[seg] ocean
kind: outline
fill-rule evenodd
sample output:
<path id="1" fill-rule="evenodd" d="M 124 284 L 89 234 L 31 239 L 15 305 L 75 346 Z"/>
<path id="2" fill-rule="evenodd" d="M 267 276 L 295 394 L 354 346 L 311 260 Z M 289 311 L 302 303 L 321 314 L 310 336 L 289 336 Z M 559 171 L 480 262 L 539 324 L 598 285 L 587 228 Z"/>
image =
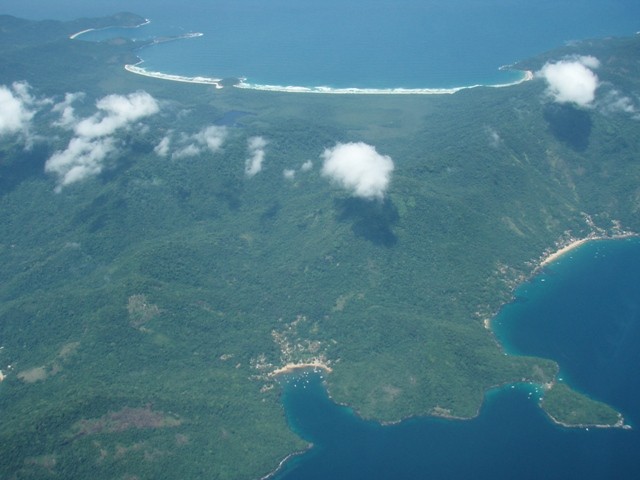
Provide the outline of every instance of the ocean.
<path id="1" fill-rule="evenodd" d="M 33 18 L 51 18 L 68 19 L 83 16 L 105 15 L 118 11 L 132 11 L 152 20 L 149 25 L 136 29 L 93 32 L 82 37 L 86 40 L 96 40 L 115 35 L 143 38 L 199 32 L 204 36 L 154 46 L 140 52 L 144 68 L 150 71 L 190 77 L 199 76 L 218 78 L 241 77 L 251 88 L 327 87 L 321 91 L 351 88 L 367 91 L 401 89 L 447 91 L 465 86 L 509 84 L 523 79 L 523 73 L 500 68 L 570 41 L 612 35 L 632 35 L 638 30 L 640 3 L 633 0 L 542 0 L 535 2 L 523 0 L 395 0 L 327 0 L 320 2 L 305 0 L 193 0 L 187 3 L 170 0 L 116 0 L 109 2 L 86 2 L 70 0 L 61 3 L 42 0 L 5 0 L 1 12 Z"/>
<path id="2" fill-rule="evenodd" d="M 311 450 L 290 460 L 276 477 L 280 480 L 309 480 L 334 478 L 357 479 L 572 479 L 640 479 L 640 429 L 640 379 L 637 374 L 640 353 L 640 239 L 588 242 L 549 266 L 517 290 L 515 300 L 503 308 L 492 324 L 496 335 L 511 354 L 539 355 L 559 361 L 564 381 L 593 397 L 611 404 L 623 413 L 633 430 L 566 428 L 554 424 L 538 406 L 539 391 L 532 385 L 510 385 L 488 392 L 478 417 L 470 420 L 450 420 L 435 418 L 415 418 L 390 426 L 362 420 L 349 408 L 337 405 L 330 400 L 319 375 L 310 373 L 285 381 L 283 398 L 291 428 L 315 446 Z"/>

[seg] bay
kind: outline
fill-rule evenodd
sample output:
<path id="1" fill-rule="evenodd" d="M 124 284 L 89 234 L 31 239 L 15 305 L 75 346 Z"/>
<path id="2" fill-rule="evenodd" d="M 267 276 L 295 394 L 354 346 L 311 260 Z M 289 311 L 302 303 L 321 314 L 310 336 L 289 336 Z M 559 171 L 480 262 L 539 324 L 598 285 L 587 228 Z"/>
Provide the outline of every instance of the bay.
<path id="1" fill-rule="evenodd" d="M 445 479 L 498 479 L 529 478 L 634 479 L 640 476 L 637 454 L 640 450 L 640 434 L 636 426 L 640 413 L 640 384 L 636 372 L 640 357 L 640 239 L 591 242 L 561 258 L 517 290 L 515 301 L 505 306 L 493 322 L 495 333 L 510 354 L 539 355 L 559 361 L 564 381 L 589 395 L 609 403 L 622 411 L 633 430 L 566 428 L 554 424 L 538 405 L 542 392 L 532 385 L 510 385 L 488 392 L 478 417 L 468 420 L 451 420 L 435 418 L 412 418 L 390 427 L 363 420 L 352 410 L 332 403 L 319 375 L 308 374 L 285 381 L 283 399 L 291 428 L 314 445 L 309 451 L 290 460 L 276 477 L 280 480 L 343 478 Z"/>
<path id="2" fill-rule="evenodd" d="M 640 18 L 640 3 L 629 0 L 550 1 L 456 0 L 447 1 L 401 0 L 393 2 L 381 0 L 327 0 L 323 2 L 304 0 L 210 0 L 193 0 L 187 4 L 170 0 L 117 0 L 108 3 L 68 0 L 61 5 L 41 0 L 7 0 L 4 12 L 30 17 L 71 19 L 80 16 L 108 15 L 121 10 L 133 11 L 150 19 L 151 24 L 140 29 L 91 33 L 81 38 L 98 40 L 115 34 L 139 38 L 200 32 L 202 37 L 158 45 L 140 52 L 147 70 L 182 76 L 243 77 L 254 87 L 281 86 L 376 89 L 410 88 L 447 89 L 480 84 L 506 84 L 522 79 L 522 73 L 498 69 L 572 40 L 611 35 L 633 35 L 637 28 L 636 18 Z"/>

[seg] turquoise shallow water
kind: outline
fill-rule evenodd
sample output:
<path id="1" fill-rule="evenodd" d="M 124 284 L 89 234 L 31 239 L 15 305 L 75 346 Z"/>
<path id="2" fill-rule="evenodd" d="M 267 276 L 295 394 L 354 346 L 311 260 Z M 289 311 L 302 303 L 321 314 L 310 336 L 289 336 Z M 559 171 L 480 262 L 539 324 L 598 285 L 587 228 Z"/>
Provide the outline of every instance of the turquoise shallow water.
<path id="1" fill-rule="evenodd" d="M 123 9 L 151 18 L 151 25 L 134 31 L 100 32 L 87 35 L 85 39 L 99 39 L 114 33 L 141 38 L 157 35 L 176 35 L 195 31 L 204 33 L 203 37 L 156 46 L 140 52 L 146 69 L 185 76 L 246 77 L 252 85 L 355 87 L 383 89 L 392 88 L 448 88 L 481 84 L 503 84 L 522 78 L 519 72 L 500 71 L 499 67 L 523 59 L 572 40 L 609 35 L 630 35 L 639 29 L 640 3 L 633 0 L 540 0 L 536 2 L 521 0 L 450 0 L 446 2 L 423 0 L 327 0 L 320 2 L 305 0 L 193 0 L 187 3 L 173 0 L 114 0 L 110 2 L 83 2 L 72 0 L 60 3 L 41 0 L 5 0 L 2 11 L 34 18 L 71 18 L 79 16 L 104 15 Z"/>
<path id="2" fill-rule="evenodd" d="M 640 431 L 637 426 L 640 418 L 640 381 L 637 375 L 640 352 L 640 239 L 596 242 L 584 246 L 552 265 L 517 291 L 517 300 L 503 308 L 494 323 L 497 334 L 512 353 L 541 355 L 559 360 L 565 380 L 593 396 L 610 403 L 622 411 L 634 430 L 604 429 L 567 429 L 553 424 L 536 404 L 540 393 L 530 385 L 509 386 L 488 392 L 479 417 L 465 422 L 431 418 L 415 418 L 390 427 L 363 421 L 347 408 L 332 404 L 318 375 L 308 375 L 285 383 L 283 399 L 292 428 L 315 445 L 310 451 L 290 461 L 278 476 L 278 480 L 351 479 L 571 479 L 640 479 Z"/>

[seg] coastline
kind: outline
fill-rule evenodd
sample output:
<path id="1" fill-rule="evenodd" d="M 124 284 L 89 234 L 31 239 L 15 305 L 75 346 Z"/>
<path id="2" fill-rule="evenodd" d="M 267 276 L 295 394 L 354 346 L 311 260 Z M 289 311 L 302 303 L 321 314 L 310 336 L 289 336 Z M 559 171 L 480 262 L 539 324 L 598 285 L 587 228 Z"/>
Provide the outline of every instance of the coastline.
<path id="1" fill-rule="evenodd" d="M 593 233 L 581 238 L 570 237 L 566 240 L 557 241 L 554 247 L 548 247 L 535 262 L 533 270 L 518 283 L 518 285 L 525 282 L 537 274 L 545 268 L 558 260 L 562 257 L 587 243 L 594 241 L 611 240 L 640 237 L 639 233 L 624 231 L 615 231 L 615 233 L 609 234 L 603 233 L 600 231 L 597 233 Z M 492 320 L 496 315 L 497 313 L 487 317 L 482 320 L 484 328 L 491 331 L 491 326 Z"/>
<path id="2" fill-rule="evenodd" d="M 195 77 L 189 77 L 185 76 L 168 74 L 160 72 L 149 71 L 139 66 L 144 61 L 142 60 L 136 64 L 128 64 L 124 66 L 125 71 L 147 77 L 185 83 L 212 85 L 217 89 L 222 89 L 221 79 L 197 76 Z"/>
<path id="3" fill-rule="evenodd" d="M 304 454 L 312 448 L 314 444 L 309 443 L 306 449 L 293 452 L 284 457 L 279 463 L 276 468 L 269 473 L 259 478 L 259 480 L 267 480 L 274 477 L 290 459 Z"/>
<path id="4" fill-rule="evenodd" d="M 541 408 L 553 423 L 566 428 L 579 428 L 588 430 L 590 428 L 606 429 L 613 428 L 619 428 L 625 430 L 632 430 L 632 426 L 624 423 L 624 418 L 620 413 L 618 421 L 614 424 L 609 425 L 607 424 L 571 424 L 563 422 L 559 420 L 552 415 L 541 405 Z"/>
<path id="5" fill-rule="evenodd" d="M 532 71 L 523 71 L 522 78 L 511 83 L 487 85 L 478 84 L 469 86 L 446 88 L 360 88 L 356 87 L 342 88 L 336 88 L 324 86 L 309 87 L 299 86 L 264 85 L 247 83 L 245 78 L 240 78 L 240 82 L 232 86 L 239 89 L 285 93 L 325 94 L 342 95 L 451 95 L 463 90 L 483 87 L 490 88 L 503 88 L 517 85 L 535 79 Z M 129 72 L 149 77 L 178 82 L 216 85 L 216 89 L 222 89 L 222 79 L 202 76 L 192 77 L 168 74 L 160 72 L 149 71 L 139 66 L 144 62 L 142 61 L 134 65 L 125 65 L 124 68 Z M 203 34 L 190 34 L 179 38 L 192 38 Z M 163 43 L 159 41 L 153 44 Z"/>
<path id="6" fill-rule="evenodd" d="M 310 362 L 296 363 L 290 363 L 283 366 L 274 370 L 268 374 L 271 378 L 277 376 L 284 374 L 290 374 L 294 373 L 299 370 L 308 369 L 312 369 L 316 370 L 319 369 L 323 370 L 327 373 L 332 373 L 332 368 L 327 365 L 319 360 L 314 360 Z"/>
<path id="7" fill-rule="evenodd" d="M 490 88 L 503 88 L 517 85 L 535 79 L 534 71 L 515 68 L 511 65 L 502 65 L 498 70 L 512 70 L 521 72 L 521 78 L 508 83 L 494 84 L 476 84 L 464 86 L 445 88 L 374 88 L 317 86 L 273 85 L 246 83 L 247 78 L 239 77 L 238 82 L 232 86 L 239 89 L 286 93 L 303 93 L 345 95 L 449 95 L 465 90 L 483 87 Z M 142 58 L 138 63 L 124 65 L 125 70 L 138 75 L 165 80 L 187 83 L 214 85 L 216 89 L 223 89 L 222 79 L 218 78 L 201 76 L 187 76 L 165 73 L 157 71 L 149 71 L 139 65 L 145 62 Z M 69 39 L 73 40 L 88 32 L 116 28 L 137 28 L 150 24 L 151 20 L 145 18 L 145 21 L 135 26 L 119 26 L 115 25 L 101 28 L 89 28 L 70 35 Z M 170 41 L 191 38 L 200 37 L 205 34 L 197 32 L 168 38 L 156 38 L 146 46 L 151 46 Z"/>
<path id="8" fill-rule="evenodd" d="M 557 250 L 553 251 L 548 250 L 543 253 L 531 275 L 534 275 L 545 267 L 558 260 L 563 256 L 588 242 L 606 240 L 616 240 L 620 239 L 638 237 L 638 234 L 631 232 L 621 232 L 609 235 L 605 234 L 599 234 L 595 233 L 579 239 L 571 238 L 566 242 L 558 243 L 556 246 Z"/>
<path id="9" fill-rule="evenodd" d="M 544 393 L 552 388 L 556 382 L 556 378 L 546 383 L 542 383 L 524 378 L 520 381 L 502 383 L 490 387 L 485 390 L 482 401 L 474 414 L 467 417 L 453 415 L 443 408 L 437 407 L 425 413 L 410 415 L 394 421 L 385 421 L 373 419 L 367 419 L 351 406 L 347 404 L 335 401 L 325 386 L 326 393 L 329 399 L 337 405 L 351 408 L 356 416 L 363 420 L 372 420 L 383 426 L 392 426 L 414 418 L 423 417 L 439 418 L 449 421 L 467 421 L 475 419 L 480 415 L 487 398 L 487 393 L 493 390 L 497 391 L 513 388 L 517 385 L 527 385 L 535 388 L 535 392 L 543 395 L 536 399 L 537 405 L 554 424 L 564 428 L 589 430 L 590 428 L 599 429 L 612 429 L 633 430 L 632 425 L 626 424 L 622 414 L 618 412 L 618 420 L 613 424 L 573 424 L 564 422 L 551 415 L 544 407 Z M 290 363 L 271 372 L 268 376 L 275 376 L 294 373 L 298 370 L 311 368 L 324 370 L 329 373 L 333 370 L 319 360 L 307 363 Z M 306 449 L 293 452 L 289 454 L 280 461 L 274 470 L 258 480 L 268 480 L 276 476 L 290 459 L 308 452 L 314 445 L 310 442 Z M 580 241 L 574 248 L 592 239 L 588 238 Z"/>
<path id="10" fill-rule="evenodd" d="M 69 39 L 73 40 L 80 36 L 84 34 L 96 30 L 93 28 L 89 28 L 75 33 L 69 36 Z"/>
<path id="11" fill-rule="evenodd" d="M 446 88 L 361 88 L 357 87 L 341 88 L 336 88 L 324 86 L 307 87 L 301 86 L 265 85 L 247 83 L 245 79 L 241 79 L 240 83 L 233 86 L 236 88 L 263 91 L 287 93 L 332 94 L 337 95 L 439 95 L 454 94 L 460 91 L 482 87 L 493 88 L 503 88 L 517 85 L 534 79 L 534 75 L 532 71 L 526 70 L 522 72 L 522 78 L 510 83 L 485 85 L 479 84 L 458 87 Z"/>
<path id="12" fill-rule="evenodd" d="M 596 230 L 585 237 L 579 238 L 572 237 L 556 242 L 555 247 L 551 247 L 545 250 L 536 263 L 532 271 L 523 281 L 526 281 L 539 273 L 545 268 L 557 261 L 569 253 L 588 243 L 592 242 L 608 240 L 615 240 L 640 237 L 636 232 L 625 231 L 621 229 L 618 222 L 614 222 L 615 226 L 612 233 L 608 233 L 602 229 L 596 227 L 588 216 L 587 223 Z M 538 402 L 539 406 L 553 423 L 565 428 L 581 428 L 585 429 L 594 428 L 602 429 L 607 428 L 618 428 L 626 430 L 633 429 L 630 425 L 626 424 L 621 413 L 618 412 L 618 419 L 616 423 L 612 424 L 573 424 L 564 422 L 556 418 L 548 412 L 544 405 L 544 393 Z M 553 388 L 558 378 L 554 378 L 551 382 L 544 384 L 539 384 L 535 382 L 522 382 L 537 385 L 545 392 Z M 495 315 L 484 319 L 483 324 L 486 329 L 493 333 L 491 322 Z"/>
<path id="13" fill-rule="evenodd" d="M 539 262 L 538 268 L 542 268 L 556 261 L 561 257 L 583 245 L 592 240 L 596 240 L 598 237 L 588 238 L 584 238 L 575 240 L 553 252 L 544 257 L 540 263 Z"/>
<path id="14" fill-rule="evenodd" d="M 116 25 L 99 28 L 91 28 L 80 31 L 70 35 L 68 38 L 71 40 L 74 40 L 83 34 L 88 33 L 94 31 L 99 31 L 108 29 L 113 28 L 138 28 L 147 25 L 151 23 L 151 19 L 145 19 L 145 21 L 137 25 L 129 26 L 120 26 Z"/>

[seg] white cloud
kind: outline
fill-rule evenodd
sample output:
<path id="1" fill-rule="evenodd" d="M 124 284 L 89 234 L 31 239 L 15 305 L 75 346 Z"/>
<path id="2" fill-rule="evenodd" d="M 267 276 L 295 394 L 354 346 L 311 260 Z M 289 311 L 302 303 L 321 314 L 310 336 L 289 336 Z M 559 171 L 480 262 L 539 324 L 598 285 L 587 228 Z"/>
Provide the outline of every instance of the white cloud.
<path id="1" fill-rule="evenodd" d="M 325 150 L 321 156 L 324 160 L 322 171 L 322 175 L 328 177 L 333 181 L 350 192 L 355 196 L 367 199 L 382 199 L 386 193 L 394 166 L 392 159 L 388 156 L 379 154 L 374 147 L 363 142 L 345 144 L 339 143 L 333 148 Z"/>
<path id="2" fill-rule="evenodd" d="M 171 139 L 170 135 L 166 135 L 154 148 L 154 152 L 159 156 L 163 157 L 167 157 L 168 156 L 171 144 Z"/>
<path id="3" fill-rule="evenodd" d="M 194 144 L 189 144 L 177 150 L 173 153 L 171 158 L 175 160 L 191 157 L 199 155 L 202 151 L 201 147 Z"/>
<path id="4" fill-rule="evenodd" d="M 609 91 L 598 103 L 598 107 L 605 113 L 619 113 L 631 115 L 634 120 L 640 119 L 639 110 L 637 105 L 638 101 L 631 98 L 614 89 Z"/>
<path id="5" fill-rule="evenodd" d="M 34 103 L 34 99 L 29 93 L 29 87 L 27 83 L 21 82 L 14 82 L 10 88 L 0 84 L 0 135 L 11 134 L 28 131 L 32 119 L 36 112 L 30 108 Z"/>
<path id="6" fill-rule="evenodd" d="M 221 149 L 225 141 L 228 134 L 227 128 L 223 126 L 208 126 L 199 131 L 198 133 L 189 135 L 182 134 L 181 138 L 178 143 L 181 146 L 171 154 L 171 158 L 177 160 L 198 155 L 202 153 L 204 149 L 208 149 L 210 152 L 215 153 Z M 169 135 L 160 142 L 155 151 L 158 155 L 165 156 L 169 154 L 170 140 Z"/>
<path id="7" fill-rule="evenodd" d="M 557 103 L 574 103 L 580 106 L 590 106 L 595 98 L 595 92 L 599 85 L 599 81 L 597 75 L 589 68 L 598 68 L 599 62 L 595 57 L 589 56 L 583 56 L 560 61 L 555 63 L 546 63 L 536 75 L 543 78 L 548 82 L 548 93 Z"/>
<path id="8" fill-rule="evenodd" d="M 58 176 L 57 193 L 65 186 L 99 174 L 103 170 L 108 157 L 116 155 L 118 151 L 115 140 L 112 136 L 117 130 L 126 128 L 131 124 L 143 118 L 155 114 L 160 110 L 158 104 L 152 96 L 145 92 L 137 92 L 126 96 L 120 95 L 111 95 L 101 98 L 96 104 L 98 111 L 90 117 L 80 120 L 75 120 L 75 113 L 67 109 L 77 98 L 73 94 L 69 94 L 62 103 L 55 106 L 62 114 L 61 122 L 70 122 L 65 126 L 72 127 L 76 135 L 71 139 L 66 149 L 54 153 L 45 164 L 45 171 Z"/>
<path id="9" fill-rule="evenodd" d="M 58 176 L 58 185 L 55 192 L 61 191 L 62 187 L 82 180 L 88 177 L 97 175 L 103 170 L 105 159 L 111 154 L 116 152 L 115 142 L 113 138 L 109 137 L 96 139 L 91 139 L 83 137 L 75 137 L 70 142 L 66 150 L 56 152 L 45 164 L 45 171 L 54 174 Z"/>
<path id="10" fill-rule="evenodd" d="M 496 129 L 487 126 L 485 129 L 489 137 L 489 143 L 492 147 L 496 148 L 500 146 L 502 143 L 502 139 L 499 133 Z"/>
<path id="11" fill-rule="evenodd" d="M 77 135 L 89 138 L 101 137 L 113 134 L 118 129 L 123 128 L 136 121 L 145 117 L 153 115 L 159 111 L 159 106 L 156 100 L 146 92 L 141 91 L 125 96 L 115 94 L 104 97 L 95 104 L 99 111 L 90 117 L 83 120 L 76 124 L 75 131 Z"/>
<path id="12" fill-rule="evenodd" d="M 598 69 L 600 66 L 600 60 L 593 56 L 579 56 L 574 59 L 586 67 L 592 69 Z"/>
<path id="13" fill-rule="evenodd" d="M 248 143 L 249 156 L 245 162 L 245 174 L 249 177 L 253 177 L 262 170 L 262 166 L 265 155 L 264 149 L 268 142 L 262 137 L 258 136 L 249 138 Z"/>
<path id="14" fill-rule="evenodd" d="M 295 176 L 296 171 L 293 169 L 286 169 L 284 170 L 283 171 L 283 175 L 285 179 L 292 180 L 296 177 Z"/>
<path id="15" fill-rule="evenodd" d="M 313 162 L 310 160 L 308 160 L 302 164 L 300 168 L 301 171 L 304 172 L 310 171 L 313 167 Z"/>
<path id="16" fill-rule="evenodd" d="M 221 149 L 227 135 L 227 129 L 223 126 L 210 126 L 203 129 L 193 138 L 200 144 L 207 147 L 212 153 L 214 153 Z"/>
<path id="17" fill-rule="evenodd" d="M 81 92 L 77 92 L 75 93 L 66 93 L 64 100 L 54 105 L 52 111 L 60 114 L 60 119 L 54 123 L 54 126 L 59 126 L 65 128 L 70 128 L 77 123 L 73 103 L 84 98 L 85 94 Z"/>

